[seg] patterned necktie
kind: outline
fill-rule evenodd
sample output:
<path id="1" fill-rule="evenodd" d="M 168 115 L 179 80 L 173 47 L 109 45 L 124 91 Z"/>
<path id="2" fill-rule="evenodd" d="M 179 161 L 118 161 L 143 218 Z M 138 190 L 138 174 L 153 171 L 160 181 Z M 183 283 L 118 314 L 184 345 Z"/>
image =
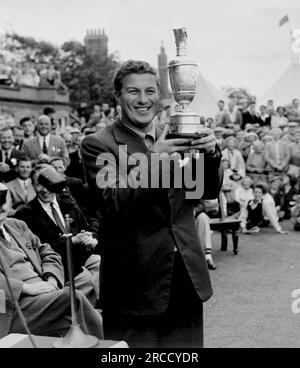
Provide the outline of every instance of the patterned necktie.
<path id="1" fill-rule="evenodd" d="M 61 220 L 59 215 L 54 206 L 54 204 L 52 201 L 50 204 L 53 217 L 57 225 L 61 230 L 64 233 L 66 233 L 66 229 Z"/>
<path id="2" fill-rule="evenodd" d="M 47 154 L 48 150 L 46 142 L 46 137 L 43 138 L 43 143 L 42 152 L 45 154 Z"/>
<path id="3" fill-rule="evenodd" d="M 9 164 L 9 153 L 7 150 L 5 153 L 5 163 L 8 164 Z"/>

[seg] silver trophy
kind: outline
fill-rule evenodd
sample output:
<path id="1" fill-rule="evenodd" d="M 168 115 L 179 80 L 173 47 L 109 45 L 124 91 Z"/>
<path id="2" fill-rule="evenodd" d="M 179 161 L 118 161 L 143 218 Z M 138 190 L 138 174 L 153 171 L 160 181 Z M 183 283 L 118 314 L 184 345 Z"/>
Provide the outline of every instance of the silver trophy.
<path id="1" fill-rule="evenodd" d="M 175 40 L 177 51 L 177 56 L 175 60 L 170 61 L 168 67 L 172 92 L 175 100 L 179 105 L 176 113 L 171 116 L 170 128 L 168 138 L 197 138 L 201 137 L 201 133 L 196 133 L 201 129 L 200 116 L 191 111 L 190 105 L 193 100 L 196 93 L 196 84 L 199 73 L 197 62 L 189 59 L 186 53 L 186 46 L 187 34 L 185 28 L 174 29 Z"/>

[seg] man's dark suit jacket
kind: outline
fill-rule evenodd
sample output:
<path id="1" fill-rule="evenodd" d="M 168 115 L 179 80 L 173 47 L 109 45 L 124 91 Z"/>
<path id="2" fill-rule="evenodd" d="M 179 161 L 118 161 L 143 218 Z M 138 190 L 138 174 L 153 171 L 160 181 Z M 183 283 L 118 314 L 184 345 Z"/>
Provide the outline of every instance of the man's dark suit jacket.
<path id="1" fill-rule="evenodd" d="M 15 170 L 15 168 L 17 164 L 17 160 L 22 157 L 24 156 L 24 152 L 20 150 L 13 148 L 13 149 L 9 158 L 9 160 L 8 164 L 10 168 L 10 170 L 4 173 L 1 173 L 0 171 L 0 182 L 1 182 L 5 183 L 13 180 L 17 177 L 17 173 Z M 1 162 L 5 162 L 5 158 L 3 155 L 3 151 L 0 151 L 0 156 Z"/>
<path id="2" fill-rule="evenodd" d="M 14 216 L 15 217 L 25 222 L 33 233 L 37 235 L 41 240 L 43 242 L 50 244 L 55 251 L 61 255 L 66 279 L 68 279 L 68 274 L 66 250 L 66 245 L 65 240 L 61 238 L 61 230 L 52 220 L 44 210 L 36 196 L 32 201 L 18 210 Z M 88 230 L 88 225 L 84 216 L 75 201 L 71 199 L 62 199 L 57 196 L 59 206 L 63 215 L 69 214 L 73 221 L 70 223 L 71 232 L 75 235 L 82 230 Z M 81 267 L 82 267 L 89 256 L 94 252 L 85 250 L 87 249 L 82 245 L 77 245 L 72 247 L 73 253 L 74 275 L 76 275 L 82 271 Z"/>
<path id="3" fill-rule="evenodd" d="M 212 290 L 205 257 L 198 236 L 193 211 L 194 201 L 185 199 L 185 191 L 181 189 L 133 189 L 107 188 L 100 190 L 96 184 L 96 177 L 100 168 L 96 162 L 98 155 L 105 152 L 111 154 L 117 159 L 119 145 L 127 145 L 128 154 L 139 152 L 145 153 L 150 159 L 150 152 L 140 137 L 132 131 L 128 129 L 119 121 L 99 132 L 88 136 L 82 142 L 82 156 L 88 183 L 94 199 L 94 205 L 98 207 L 103 217 L 99 230 L 102 245 L 101 284 L 101 299 L 103 311 L 128 315 L 153 315 L 165 312 L 169 303 L 174 257 L 174 247 L 177 247 L 183 259 L 186 268 L 200 299 L 205 302 L 212 294 Z M 217 151 L 212 157 L 207 156 L 205 160 L 205 198 L 217 198 L 220 189 L 222 178 L 222 172 L 220 168 L 221 153 L 217 147 Z"/>
<path id="4" fill-rule="evenodd" d="M 265 124 L 264 123 L 260 117 L 255 115 L 250 114 L 250 112 L 248 111 L 242 113 L 242 122 L 241 129 L 244 130 L 246 125 L 249 124 L 253 124 L 251 125 L 258 124 L 261 126 Z"/>
<path id="5" fill-rule="evenodd" d="M 67 186 L 69 189 L 71 194 L 84 214 L 86 215 L 87 211 L 87 205 L 88 207 L 87 201 L 87 197 L 88 193 L 87 189 L 87 185 L 83 184 L 82 180 L 76 177 L 70 177 L 66 176 L 66 182 Z"/>
<path id="6" fill-rule="evenodd" d="M 70 161 L 65 173 L 68 177 L 75 177 L 81 179 L 85 184 L 85 178 L 84 174 L 82 161 L 79 154 L 79 151 L 76 150 L 76 151 L 69 153 L 69 159 Z"/>

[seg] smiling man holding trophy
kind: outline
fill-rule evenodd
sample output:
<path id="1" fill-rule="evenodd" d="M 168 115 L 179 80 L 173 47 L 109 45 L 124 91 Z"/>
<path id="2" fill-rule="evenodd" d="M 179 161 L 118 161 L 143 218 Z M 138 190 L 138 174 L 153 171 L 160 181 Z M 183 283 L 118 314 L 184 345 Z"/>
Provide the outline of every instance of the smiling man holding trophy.
<path id="1" fill-rule="evenodd" d="M 124 340 L 132 347 L 203 347 L 203 328 L 202 305 L 212 294 L 210 279 L 204 254 L 200 244 L 193 211 L 200 198 L 188 199 L 186 188 L 182 186 L 152 187 L 149 179 L 146 186 L 141 187 L 136 171 L 138 167 L 129 163 L 129 159 L 134 155 L 150 160 L 154 157 L 172 157 L 172 153 L 188 152 L 194 149 L 203 152 L 204 170 L 204 191 L 203 198 L 217 198 L 221 186 L 222 176 L 220 166 L 221 154 L 212 131 L 200 126 L 200 120 L 185 111 L 194 93 L 196 78 L 194 68 L 192 72 L 191 96 L 186 93 L 186 82 L 190 77 L 191 70 L 175 63 L 170 68 L 171 78 L 175 98 L 183 106 L 178 116 L 172 117 L 171 130 L 167 124 L 162 132 L 159 132 L 153 121 L 159 105 L 159 84 L 156 71 L 147 62 L 130 60 L 121 65 L 116 74 L 114 82 L 116 99 L 121 106 L 121 115 L 114 124 L 97 133 L 87 136 L 82 143 L 82 156 L 86 175 L 96 211 L 100 212 L 102 253 L 101 306 L 103 312 L 104 334 L 106 339 Z M 164 173 L 160 165 L 143 167 L 147 172 L 147 178 L 159 177 L 159 184 L 163 181 Z M 118 171 L 118 175 L 109 182 L 101 182 L 101 173 L 104 168 L 108 172 Z M 175 35 L 184 41 L 185 29 L 175 30 Z M 119 147 L 126 147 L 127 155 L 121 155 Z M 169 134 L 180 134 L 172 139 L 165 137 Z M 189 133 L 188 138 L 179 135 Z"/>

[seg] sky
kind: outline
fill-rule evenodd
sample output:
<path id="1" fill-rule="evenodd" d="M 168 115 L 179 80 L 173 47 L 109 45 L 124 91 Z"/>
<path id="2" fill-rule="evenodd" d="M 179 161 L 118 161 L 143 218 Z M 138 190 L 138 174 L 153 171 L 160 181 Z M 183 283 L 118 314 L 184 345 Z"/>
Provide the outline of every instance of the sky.
<path id="1" fill-rule="evenodd" d="M 118 54 L 121 61 L 129 59 L 143 59 L 157 67 L 157 58 L 162 41 L 170 60 L 176 56 L 175 40 L 173 34 L 173 28 L 186 27 L 188 36 L 188 55 L 199 63 L 201 74 L 218 88 L 229 86 L 249 88 L 250 92 L 259 96 L 277 79 L 290 62 L 290 28 L 300 28 L 300 0 L 294 0 L 115 0 L 1 0 L 0 11 L 0 29 L 14 30 L 18 34 L 52 42 L 57 45 L 69 40 L 83 41 L 86 31 L 91 28 L 104 29 L 109 39 L 109 52 Z M 279 27 L 279 20 L 287 14 L 291 22 Z"/>

